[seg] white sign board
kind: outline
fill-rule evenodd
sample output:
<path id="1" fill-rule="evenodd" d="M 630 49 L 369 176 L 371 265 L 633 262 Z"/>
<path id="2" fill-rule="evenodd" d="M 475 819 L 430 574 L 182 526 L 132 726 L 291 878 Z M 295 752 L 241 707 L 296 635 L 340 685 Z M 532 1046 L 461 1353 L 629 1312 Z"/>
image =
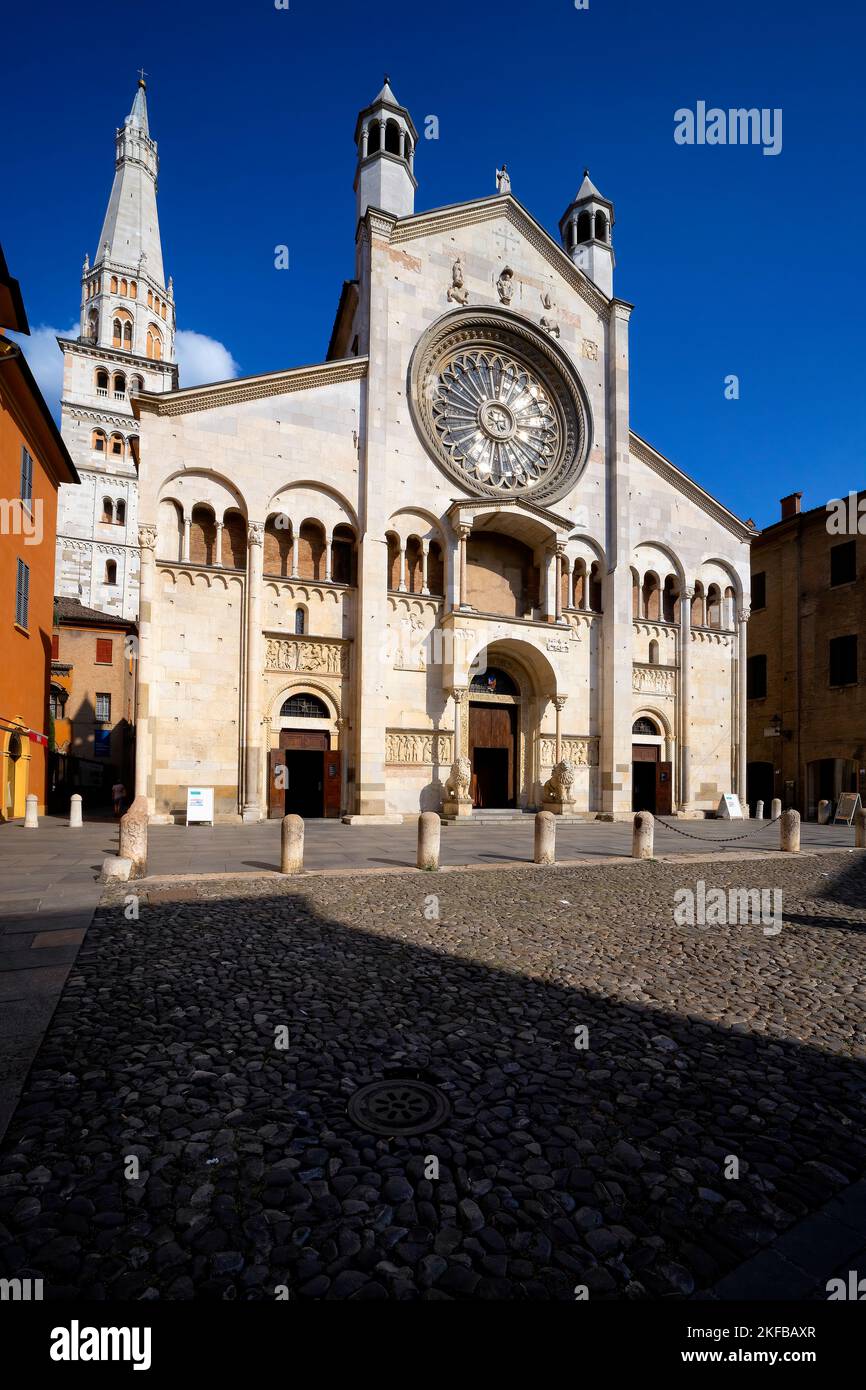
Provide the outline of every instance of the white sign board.
<path id="1" fill-rule="evenodd" d="M 856 812 L 860 806 L 860 797 L 858 793 L 842 793 L 836 809 L 834 823 L 845 823 L 850 825 Z"/>
<path id="2" fill-rule="evenodd" d="M 187 795 L 186 824 L 202 822 L 207 822 L 213 825 L 214 788 L 188 787 Z"/>
<path id="3" fill-rule="evenodd" d="M 717 809 L 717 818 L 728 819 L 744 819 L 738 795 L 734 794 L 723 794 Z"/>

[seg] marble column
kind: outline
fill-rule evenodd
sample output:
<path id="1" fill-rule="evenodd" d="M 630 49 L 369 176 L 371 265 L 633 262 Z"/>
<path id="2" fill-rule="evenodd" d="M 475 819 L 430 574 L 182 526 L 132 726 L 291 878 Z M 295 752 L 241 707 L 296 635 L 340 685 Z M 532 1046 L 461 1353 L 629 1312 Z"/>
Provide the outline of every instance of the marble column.
<path id="1" fill-rule="evenodd" d="M 459 607 L 464 608 L 468 606 L 467 542 L 469 536 L 471 532 L 471 527 L 465 524 L 461 524 L 456 527 L 458 542 L 459 592 Z"/>
<path id="2" fill-rule="evenodd" d="M 332 578 L 332 552 L 333 532 L 326 532 L 325 549 L 325 581 L 330 582 Z"/>
<path id="3" fill-rule="evenodd" d="M 338 734 L 338 747 L 340 755 L 341 788 L 340 815 L 346 814 L 348 810 L 347 775 L 348 767 L 349 740 L 348 736 L 349 726 L 349 720 L 345 717 L 341 717 L 336 720 L 336 726 Z"/>
<path id="4" fill-rule="evenodd" d="M 422 583 L 421 592 L 422 596 L 429 595 L 428 575 L 429 542 L 424 539 L 421 543 L 422 571 Z"/>
<path id="5" fill-rule="evenodd" d="M 561 721 L 561 714 L 567 699 L 566 695 L 558 695 L 553 697 L 553 702 L 555 710 L 555 763 L 558 764 L 562 759 L 562 744 Z"/>
<path id="6" fill-rule="evenodd" d="M 455 761 L 462 757 L 468 758 L 469 754 L 468 739 L 468 711 L 469 691 L 468 687 L 453 687 L 450 693 L 455 705 L 454 726 L 454 757 Z"/>
<path id="7" fill-rule="evenodd" d="M 138 642 L 136 681 L 136 733 L 135 796 L 148 798 L 148 810 L 152 815 L 154 808 L 152 773 L 152 745 L 154 730 L 151 686 L 153 655 L 153 605 L 155 586 L 155 555 L 157 527 L 143 524 L 137 529 L 140 552 Z"/>
<path id="8" fill-rule="evenodd" d="M 562 585 L 564 550 L 564 546 L 558 544 L 555 549 L 554 569 L 555 579 L 555 619 L 557 623 L 562 621 Z"/>
<path id="9" fill-rule="evenodd" d="M 737 704 L 737 728 L 736 789 L 744 814 L 749 815 L 746 798 L 747 786 L 747 638 L 750 608 L 742 608 L 738 613 Z"/>
<path id="10" fill-rule="evenodd" d="M 679 746 L 680 758 L 679 794 L 680 809 L 691 809 L 690 728 L 690 669 L 691 639 L 691 606 L 695 591 L 693 587 L 687 586 L 681 591 L 680 602 L 679 683 L 680 742 Z"/>
<path id="11" fill-rule="evenodd" d="M 215 563 L 218 566 L 222 567 L 223 563 L 223 555 L 222 551 L 224 523 L 221 521 L 216 521 Z"/>
<path id="12" fill-rule="evenodd" d="M 184 563 L 190 563 L 190 542 L 191 518 L 185 517 L 183 523 L 183 544 L 182 559 Z"/>
<path id="13" fill-rule="evenodd" d="M 245 823 L 262 819 L 262 792 L 263 768 L 261 693 L 263 680 L 262 603 L 264 527 L 259 523 L 250 522 L 248 526 L 246 601 L 246 656 L 244 786 L 242 817 Z"/>
<path id="14" fill-rule="evenodd" d="M 406 575 L 406 545 L 400 540 L 398 553 L 399 557 L 398 591 L 402 593 L 407 592 Z"/>

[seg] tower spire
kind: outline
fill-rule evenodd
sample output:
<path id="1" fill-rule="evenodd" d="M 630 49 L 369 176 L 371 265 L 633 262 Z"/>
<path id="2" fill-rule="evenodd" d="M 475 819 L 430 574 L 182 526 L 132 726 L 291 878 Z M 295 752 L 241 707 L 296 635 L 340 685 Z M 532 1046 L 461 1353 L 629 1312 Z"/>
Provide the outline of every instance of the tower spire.
<path id="1" fill-rule="evenodd" d="M 411 215 L 414 210 L 414 196 L 417 183 L 414 174 L 414 155 L 418 134 L 408 110 L 398 103 L 386 73 L 380 91 L 371 104 L 359 113 L 355 130 L 358 161 L 355 183 L 358 219 L 363 218 L 369 205 L 399 217 Z"/>
<path id="2" fill-rule="evenodd" d="M 157 144 L 150 136 L 145 81 L 140 76 L 129 114 L 116 132 L 115 143 L 116 152 L 114 181 L 100 237 L 95 262 L 105 261 L 128 270 L 137 270 L 143 256 L 146 260 L 147 272 L 160 289 L 166 289 L 156 202 L 158 163 Z"/>
<path id="3" fill-rule="evenodd" d="M 115 136 L 115 174 L 93 264 L 84 268 L 80 337 L 84 340 L 170 363 L 174 362 L 175 311 L 172 290 L 166 285 L 157 208 L 158 147 L 150 135 L 144 70 L 141 69 L 130 111 Z"/>
<path id="4" fill-rule="evenodd" d="M 612 241 L 612 229 L 614 222 L 614 205 L 601 194 L 590 177 L 588 169 L 584 169 L 582 184 L 560 221 L 560 230 L 564 247 L 575 264 L 610 298 L 613 294 L 613 273 L 615 262 Z"/>

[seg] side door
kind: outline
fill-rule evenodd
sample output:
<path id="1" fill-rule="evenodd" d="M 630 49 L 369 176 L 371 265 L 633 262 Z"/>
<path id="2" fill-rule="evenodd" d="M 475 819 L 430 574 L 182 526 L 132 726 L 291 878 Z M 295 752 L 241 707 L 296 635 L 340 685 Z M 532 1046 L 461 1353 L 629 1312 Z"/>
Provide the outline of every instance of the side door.
<path id="1" fill-rule="evenodd" d="M 327 818 L 339 818 L 341 811 L 341 752 L 337 750 L 325 750 L 322 755 L 323 759 L 323 788 L 324 796 L 323 815 Z"/>
<path id="2" fill-rule="evenodd" d="M 269 750 L 268 783 L 268 818 L 282 818 L 285 813 L 285 795 L 287 784 L 287 776 L 286 751 L 282 749 Z"/>
<path id="3" fill-rule="evenodd" d="M 655 790 L 656 815 L 670 815 L 672 811 L 672 764 L 668 761 L 661 761 L 656 764 Z"/>

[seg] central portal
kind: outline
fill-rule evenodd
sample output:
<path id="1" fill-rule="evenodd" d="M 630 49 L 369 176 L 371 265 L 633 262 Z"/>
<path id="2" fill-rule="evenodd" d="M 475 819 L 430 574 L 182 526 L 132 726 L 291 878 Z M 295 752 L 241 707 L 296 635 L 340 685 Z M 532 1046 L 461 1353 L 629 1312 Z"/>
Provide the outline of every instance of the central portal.
<path id="1" fill-rule="evenodd" d="M 474 807 L 481 809 L 513 808 L 516 804 L 515 774 L 516 770 L 516 724 L 517 706 L 512 703 L 496 703 L 485 700 L 469 700 L 469 755 L 472 767 L 471 793 Z"/>

